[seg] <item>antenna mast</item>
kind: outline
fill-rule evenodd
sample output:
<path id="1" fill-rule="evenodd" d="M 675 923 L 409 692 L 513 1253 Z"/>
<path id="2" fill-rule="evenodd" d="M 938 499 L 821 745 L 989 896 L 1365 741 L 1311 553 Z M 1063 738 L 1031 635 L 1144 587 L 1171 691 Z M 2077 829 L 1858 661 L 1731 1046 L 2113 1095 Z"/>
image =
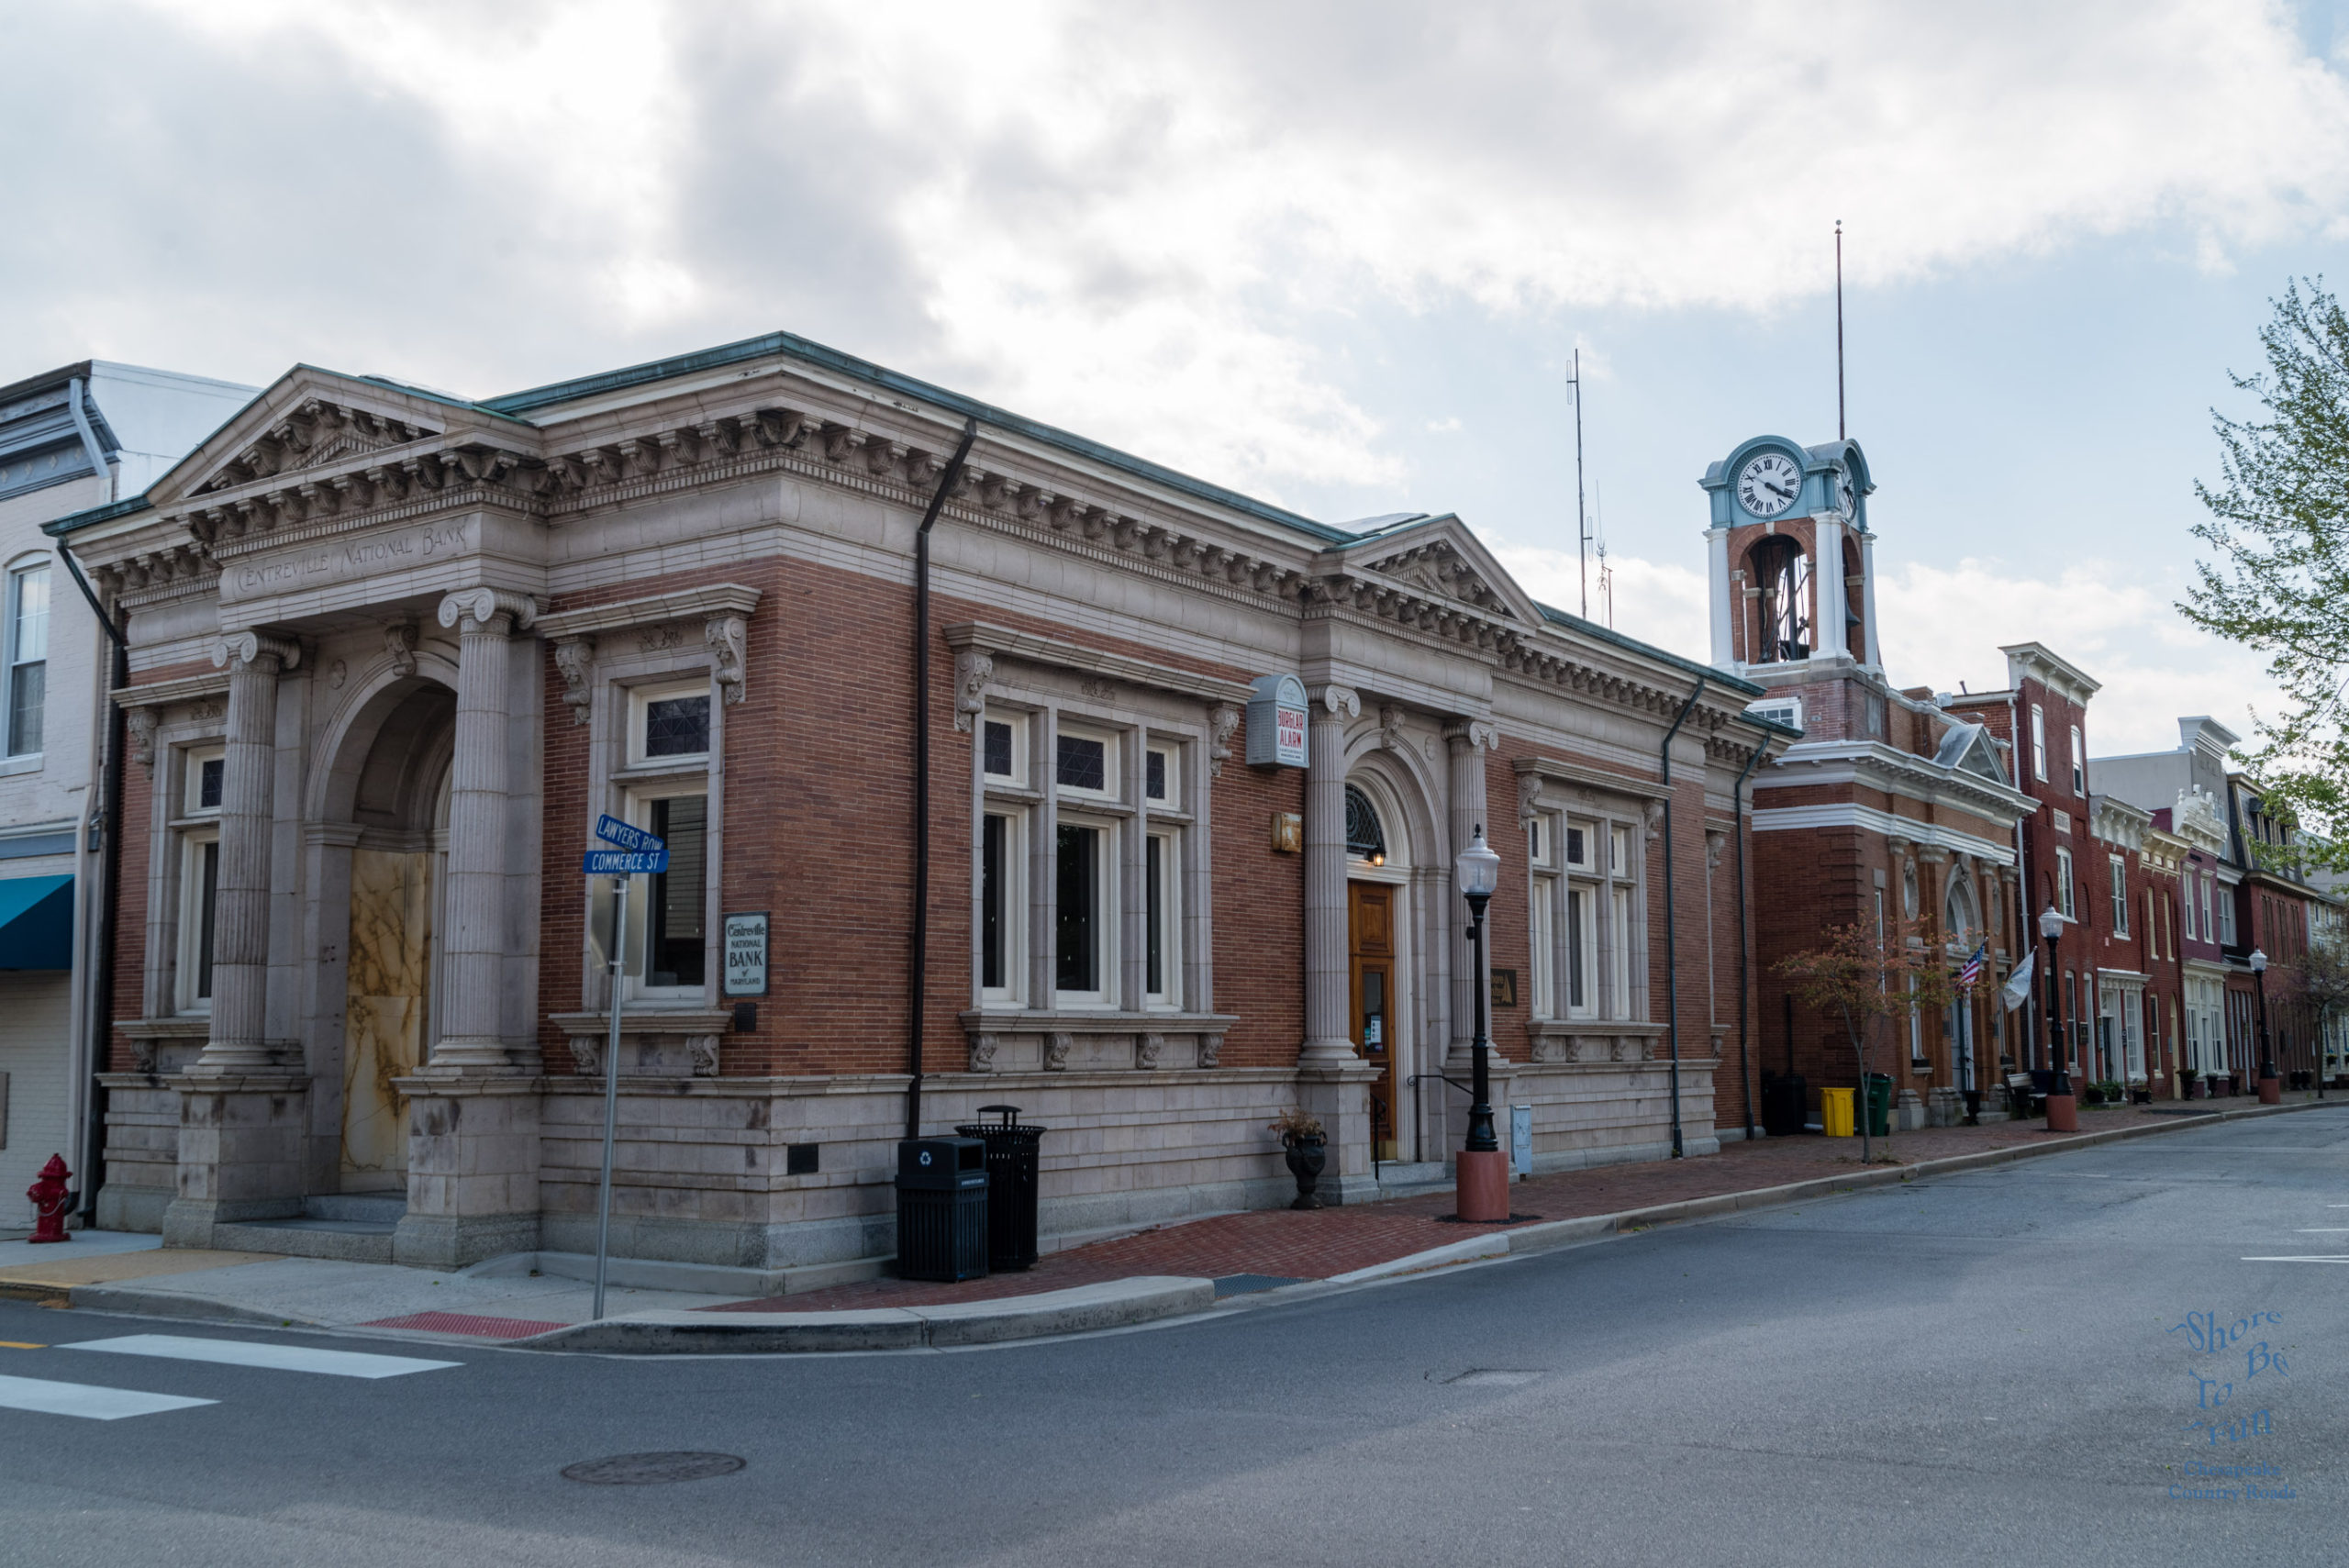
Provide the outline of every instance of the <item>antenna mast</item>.
<path id="1" fill-rule="evenodd" d="M 1600 583 L 1606 626 L 1611 630 L 1614 626 L 1614 606 L 1612 594 L 1612 573 L 1607 560 L 1607 550 L 1603 528 L 1603 496 L 1595 510 L 1599 520 L 1597 534 L 1597 551 L 1598 556 Z"/>
<path id="2" fill-rule="evenodd" d="M 1586 620 L 1589 619 L 1587 549 L 1590 538 L 1584 493 L 1584 458 L 1582 408 L 1580 398 L 1579 346 L 1574 351 L 1574 368 L 1570 382 L 1575 407 L 1576 471 L 1577 478 L 1577 551 L 1581 580 L 1581 617 Z"/>
<path id="3" fill-rule="evenodd" d="M 1835 225 L 1835 282 L 1838 398 L 1838 437 L 1841 441 L 1847 438 L 1845 416 L 1844 349 L 1842 250 L 1842 230 L 1839 217 Z"/>

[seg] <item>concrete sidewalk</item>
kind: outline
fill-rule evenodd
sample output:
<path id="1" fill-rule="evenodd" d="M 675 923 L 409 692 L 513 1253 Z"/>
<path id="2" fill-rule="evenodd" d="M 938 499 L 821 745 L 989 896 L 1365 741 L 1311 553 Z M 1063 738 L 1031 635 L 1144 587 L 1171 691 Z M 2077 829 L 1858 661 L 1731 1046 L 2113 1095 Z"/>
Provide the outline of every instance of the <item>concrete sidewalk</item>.
<path id="1" fill-rule="evenodd" d="M 2084 1112 L 2079 1135 L 2049 1135 L 2038 1122 L 1921 1130 L 1878 1141 L 1878 1162 L 1860 1164 L 1857 1140 L 1808 1137 L 1730 1144 L 1718 1157 L 1583 1169 L 1514 1184 L 1511 1223 L 1490 1227 L 1453 1222 L 1450 1192 L 1322 1211 L 1260 1210 L 1217 1216 L 1048 1254 L 1031 1271 L 943 1285 L 887 1277 L 750 1301 L 677 1289 L 612 1288 L 604 1321 L 591 1323 L 592 1288 L 575 1274 L 584 1260 L 522 1257 L 444 1275 L 391 1265 L 157 1250 L 155 1238 L 83 1234 L 61 1247 L 0 1243 L 0 1291 L 84 1309 L 275 1326 L 362 1328 L 417 1337 L 509 1340 L 542 1349 L 648 1353 L 937 1349 L 1130 1325 L 1210 1308 L 1261 1304 L 1444 1266 L 1574 1244 L 1656 1224 L 1808 1199 L 1946 1172 L 2317 1106 L 2312 1096 L 2292 1095 L 2285 1103 Z M 565 1273 L 530 1273 L 537 1261 Z"/>

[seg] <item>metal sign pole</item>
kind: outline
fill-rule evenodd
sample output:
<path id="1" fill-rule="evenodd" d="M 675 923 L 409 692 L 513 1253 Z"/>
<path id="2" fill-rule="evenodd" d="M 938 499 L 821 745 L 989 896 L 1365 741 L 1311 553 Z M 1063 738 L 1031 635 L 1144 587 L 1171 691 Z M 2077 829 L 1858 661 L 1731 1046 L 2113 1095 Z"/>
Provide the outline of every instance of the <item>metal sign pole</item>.
<path id="1" fill-rule="evenodd" d="M 616 876 L 612 950 L 608 955 L 609 992 L 609 1026 L 605 1062 L 605 1112 L 593 1310 L 595 1321 L 604 1317 L 616 1127 L 618 1065 L 620 1048 L 628 878 Z"/>

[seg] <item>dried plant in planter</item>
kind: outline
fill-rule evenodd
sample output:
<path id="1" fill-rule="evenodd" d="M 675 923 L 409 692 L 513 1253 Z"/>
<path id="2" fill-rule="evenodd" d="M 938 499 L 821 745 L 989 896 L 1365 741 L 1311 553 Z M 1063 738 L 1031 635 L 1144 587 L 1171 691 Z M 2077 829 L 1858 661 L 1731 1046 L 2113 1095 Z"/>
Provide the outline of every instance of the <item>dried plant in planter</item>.
<path id="1" fill-rule="evenodd" d="M 1278 1118 L 1267 1126 L 1278 1133 L 1284 1145 L 1293 1145 L 1302 1141 L 1326 1139 L 1325 1129 L 1320 1119 L 1294 1106 L 1283 1111 Z"/>

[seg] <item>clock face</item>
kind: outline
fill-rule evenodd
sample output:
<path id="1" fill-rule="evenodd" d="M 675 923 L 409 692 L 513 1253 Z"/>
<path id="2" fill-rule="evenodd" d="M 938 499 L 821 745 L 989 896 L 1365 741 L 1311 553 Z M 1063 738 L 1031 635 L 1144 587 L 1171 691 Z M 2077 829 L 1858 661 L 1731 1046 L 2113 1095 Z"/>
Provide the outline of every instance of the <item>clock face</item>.
<path id="1" fill-rule="evenodd" d="M 1800 491 L 1801 472 L 1793 461 L 1778 451 L 1765 451 L 1754 456 L 1742 468 L 1735 484 L 1739 501 L 1751 515 L 1765 518 L 1776 517 L 1793 506 Z"/>

